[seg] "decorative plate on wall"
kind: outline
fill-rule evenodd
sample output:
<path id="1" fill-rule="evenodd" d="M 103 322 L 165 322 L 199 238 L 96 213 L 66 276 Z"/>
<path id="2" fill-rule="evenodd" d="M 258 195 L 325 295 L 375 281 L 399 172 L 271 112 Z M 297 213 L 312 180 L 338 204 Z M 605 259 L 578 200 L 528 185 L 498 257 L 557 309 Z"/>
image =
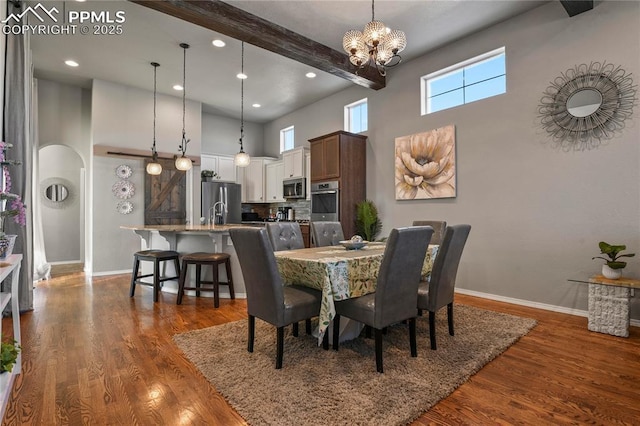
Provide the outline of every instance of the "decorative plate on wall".
<path id="1" fill-rule="evenodd" d="M 128 214 L 132 212 L 133 210 L 133 205 L 131 202 L 127 201 L 119 201 L 117 205 L 117 211 L 121 214 Z"/>
<path id="2" fill-rule="evenodd" d="M 135 189 L 134 184 L 126 180 L 121 180 L 117 182 L 112 186 L 112 191 L 115 196 L 121 199 L 126 199 L 130 198 L 134 195 Z"/>
<path id="3" fill-rule="evenodd" d="M 116 168 L 115 172 L 116 176 L 122 179 L 128 179 L 132 174 L 132 169 L 130 166 L 126 165 L 120 165 Z"/>

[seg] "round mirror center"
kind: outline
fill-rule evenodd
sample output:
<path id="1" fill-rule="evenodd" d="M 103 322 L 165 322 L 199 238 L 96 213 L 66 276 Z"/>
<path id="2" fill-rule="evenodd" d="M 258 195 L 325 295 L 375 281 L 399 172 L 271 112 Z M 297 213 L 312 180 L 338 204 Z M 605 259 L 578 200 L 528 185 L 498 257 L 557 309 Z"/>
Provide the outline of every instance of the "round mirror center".
<path id="1" fill-rule="evenodd" d="M 582 89 L 575 92 L 567 99 L 567 111 L 575 117 L 586 117 L 596 112 L 602 104 L 602 95 L 598 90 L 586 88 L 588 89 Z"/>
<path id="2" fill-rule="evenodd" d="M 67 198 L 69 194 L 67 189 L 64 185 L 60 184 L 52 184 L 46 188 L 45 193 L 46 198 L 51 201 L 58 202 L 62 202 Z"/>

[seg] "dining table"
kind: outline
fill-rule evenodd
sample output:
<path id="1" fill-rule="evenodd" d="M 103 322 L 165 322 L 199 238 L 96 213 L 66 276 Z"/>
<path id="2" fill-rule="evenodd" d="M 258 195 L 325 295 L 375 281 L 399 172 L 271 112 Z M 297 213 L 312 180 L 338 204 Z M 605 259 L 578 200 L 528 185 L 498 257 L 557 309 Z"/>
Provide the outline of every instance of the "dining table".
<path id="1" fill-rule="evenodd" d="M 373 242 L 358 250 L 349 250 L 340 245 L 308 248 L 292 250 L 278 251 L 274 253 L 284 285 L 300 285 L 320 290 L 322 294 L 322 302 L 319 317 L 318 342 L 321 343 L 324 335 L 336 314 L 334 302 L 364 295 L 375 292 L 378 274 L 385 250 L 385 244 L 381 242 Z M 423 281 L 428 280 L 438 251 L 439 245 L 429 245 L 422 268 L 421 275 Z"/>

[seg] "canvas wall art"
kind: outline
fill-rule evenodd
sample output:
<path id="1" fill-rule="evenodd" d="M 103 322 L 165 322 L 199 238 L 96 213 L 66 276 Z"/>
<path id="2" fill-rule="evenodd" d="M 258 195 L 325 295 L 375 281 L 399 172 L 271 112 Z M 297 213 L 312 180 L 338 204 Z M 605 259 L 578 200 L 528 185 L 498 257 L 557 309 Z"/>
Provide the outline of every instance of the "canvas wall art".
<path id="1" fill-rule="evenodd" d="M 456 197 L 455 125 L 450 125 L 421 133 L 395 138 L 395 191 L 397 200 L 431 199 Z"/>

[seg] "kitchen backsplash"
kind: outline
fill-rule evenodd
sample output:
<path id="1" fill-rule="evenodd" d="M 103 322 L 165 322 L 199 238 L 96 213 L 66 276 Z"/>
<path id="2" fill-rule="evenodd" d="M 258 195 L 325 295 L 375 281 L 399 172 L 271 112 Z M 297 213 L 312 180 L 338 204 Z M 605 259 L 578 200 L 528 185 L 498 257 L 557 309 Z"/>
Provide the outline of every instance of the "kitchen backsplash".
<path id="1" fill-rule="evenodd" d="M 300 200 L 292 201 L 294 200 L 286 202 L 265 204 L 259 203 L 255 204 L 249 203 L 242 203 L 242 212 L 255 212 L 262 218 L 268 218 L 270 209 L 275 214 L 279 206 L 280 207 L 291 207 L 295 212 L 295 220 L 308 220 L 310 217 L 310 200 Z"/>

